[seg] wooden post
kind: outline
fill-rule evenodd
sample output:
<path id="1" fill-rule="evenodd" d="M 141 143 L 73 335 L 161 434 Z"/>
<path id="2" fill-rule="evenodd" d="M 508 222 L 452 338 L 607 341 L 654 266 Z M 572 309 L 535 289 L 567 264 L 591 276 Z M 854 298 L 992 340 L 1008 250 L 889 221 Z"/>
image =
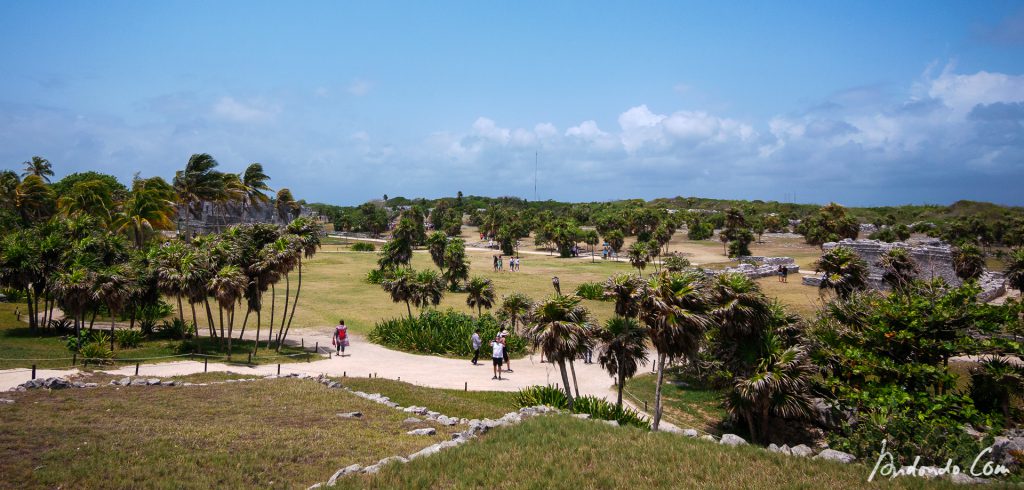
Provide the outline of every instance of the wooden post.
<path id="1" fill-rule="evenodd" d="M 74 367 L 77 363 L 77 353 L 73 353 L 73 365 Z"/>
<path id="2" fill-rule="evenodd" d="M 644 409 L 646 413 L 648 410 L 648 403 L 645 399 L 644 404 Z"/>
<path id="3" fill-rule="evenodd" d="M 468 393 L 468 381 L 464 383 L 464 391 L 467 391 Z"/>
<path id="4" fill-rule="evenodd" d="M 139 374 L 139 368 L 140 364 L 141 363 L 137 362 L 135 368 L 135 376 L 138 376 Z"/>
<path id="5" fill-rule="evenodd" d="M 301 344 L 301 348 L 304 349 L 304 338 L 301 338 L 300 340 Z"/>
<path id="6" fill-rule="evenodd" d="M 36 366 L 34 363 L 32 366 L 32 373 L 31 378 L 32 380 L 36 379 Z"/>
<path id="7" fill-rule="evenodd" d="M 277 375 L 280 376 L 281 370 L 281 365 L 279 362 L 277 365 Z"/>
<path id="8" fill-rule="evenodd" d="M 207 372 L 208 366 L 208 358 L 204 357 L 204 373 Z"/>
<path id="9" fill-rule="evenodd" d="M 248 354 L 248 361 L 247 363 L 251 365 L 252 363 L 252 354 L 250 351 Z"/>
<path id="10" fill-rule="evenodd" d="M 346 377 L 347 377 L 347 371 L 343 371 L 343 378 Z"/>

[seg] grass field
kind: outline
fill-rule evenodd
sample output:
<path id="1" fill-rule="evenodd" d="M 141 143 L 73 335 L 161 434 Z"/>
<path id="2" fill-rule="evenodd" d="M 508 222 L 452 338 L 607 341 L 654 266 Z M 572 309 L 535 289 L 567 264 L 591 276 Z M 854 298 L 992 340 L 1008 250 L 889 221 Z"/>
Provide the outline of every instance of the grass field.
<path id="1" fill-rule="evenodd" d="M 785 488 L 864 488 L 873 486 L 891 488 L 948 488 L 953 485 L 941 482 L 925 482 L 908 478 L 870 484 L 866 482 L 871 467 L 859 464 L 848 465 L 783 456 L 750 446 L 733 448 L 671 434 L 650 432 L 632 428 L 615 427 L 565 416 L 552 416 L 531 419 L 517 426 L 497 429 L 480 440 L 402 465 L 389 465 L 376 475 L 340 479 L 338 488 L 550 488 L 557 489 L 626 488 L 713 488 L 736 489 Z"/>
<path id="2" fill-rule="evenodd" d="M 407 414 L 310 381 L 284 379 L 242 383 L 179 388 L 139 387 L 52 391 L 40 390 L 10 394 L 16 403 L 0 405 L 0 488 L 304 488 L 317 481 L 325 481 L 336 469 L 355 463 L 368 464 L 395 454 L 410 454 L 430 444 L 449 439 L 453 429 L 437 425 L 437 436 L 411 436 L 404 433 L 414 427 L 402 423 Z M 362 420 L 344 420 L 336 416 L 337 412 L 362 411 Z M 190 381 L 211 380 L 207 378 L 185 377 Z"/>
<path id="3" fill-rule="evenodd" d="M 436 389 L 422 387 L 403 382 L 379 378 L 334 378 L 351 389 L 371 393 L 380 393 L 391 398 L 395 402 L 404 406 L 424 406 L 449 416 L 472 419 L 497 418 L 511 411 L 517 410 L 513 392 L 471 391 Z"/>
<path id="4" fill-rule="evenodd" d="M 16 308 L 23 308 L 20 304 L 0 303 L 0 369 L 30 368 L 34 364 L 40 369 L 70 368 L 72 364 L 72 353 L 68 350 L 62 337 L 49 330 L 31 331 L 25 321 L 18 322 L 14 312 Z M 114 364 L 142 362 L 167 362 L 170 358 L 145 360 L 145 358 L 163 357 L 178 354 L 177 348 L 183 341 L 158 338 L 144 341 L 138 348 L 126 349 L 117 348 L 114 353 L 117 359 L 133 359 Z M 239 341 L 235 339 L 232 344 L 232 361 L 244 363 L 248 361 L 247 353 L 252 350 L 253 341 Z M 306 357 L 267 357 L 276 353 L 263 350 L 253 360 L 253 364 L 270 363 L 284 363 L 304 361 Z M 217 342 L 205 337 L 193 339 L 203 353 L 219 356 L 224 354 Z M 300 349 L 287 347 L 282 350 L 282 354 L 296 354 L 304 352 Z M 95 328 L 105 330 L 110 326 L 97 323 Z M 49 362 L 43 359 L 56 359 Z M 218 356 L 217 360 L 224 360 Z"/>
<path id="5" fill-rule="evenodd" d="M 717 434 L 721 432 L 718 426 L 727 414 L 721 405 L 721 394 L 715 390 L 698 388 L 685 385 L 682 379 L 673 371 L 669 369 L 666 373 L 662 389 L 662 397 L 664 409 L 663 418 L 681 429 L 692 428 L 703 432 Z M 646 403 L 650 411 L 653 411 L 656 379 L 648 367 L 645 372 L 627 381 L 623 397 L 642 409 Z"/>

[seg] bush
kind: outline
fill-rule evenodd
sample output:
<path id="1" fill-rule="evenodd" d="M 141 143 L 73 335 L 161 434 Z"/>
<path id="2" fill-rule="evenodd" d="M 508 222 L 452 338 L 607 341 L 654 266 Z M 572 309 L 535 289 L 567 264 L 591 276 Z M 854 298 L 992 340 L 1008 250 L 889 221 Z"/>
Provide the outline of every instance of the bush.
<path id="1" fill-rule="evenodd" d="M 680 272 L 687 268 L 691 265 L 689 260 L 679 255 L 672 254 L 663 258 L 663 264 L 666 269 L 671 272 Z"/>
<path id="2" fill-rule="evenodd" d="M 88 332 L 82 329 L 76 337 L 73 332 L 66 337 L 65 343 L 67 349 L 72 352 L 79 352 L 90 340 Z"/>
<path id="3" fill-rule="evenodd" d="M 589 300 L 605 300 L 603 284 L 595 282 L 585 282 L 576 287 L 575 293 L 576 295 Z"/>
<path id="4" fill-rule="evenodd" d="M 115 339 L 118 345 L 122 348 L 133 348 L 138 347 L 142 343 L 144 336 L 141 331 L 128 329 L 115 330 Z"/>
<path id="5" fill-rule="evenodd" d="M 369 341 L 386 346 L 413 352 L 467 356 L 472 354 L 470 339 L 475 329 L 480 328 L 485 349 L 489 340 L 494 338 L 500 329 L 500 324 L 492 315 L 486 314 L 478 319 L 470 315 L 452 310 L 442 311 L 428 310 L 412 320 L 405 318 L 388 320 L 377 323 L 369 335 Z M 507 339 L 507 347 L 510 355 L 520 354 L 525 351 L 526 341 L 512 332 Z"/>
<path id="6" fill-rule="evenodd" d="M 179 318 L 176 318 L 170 321 L 163 321 L 158 328 L 159 334 L 172 339 L 178 340 L 190 338 L 196 333 L 196 325 L 192 322 L 187 322 L 183 321 Z"/>
<path id="7" fill-rule="evenodd" d="M 62 334 L 68 334 L 73 333 L 74 329 L 74 323 L 72 320 L 64 318 L 65 319 L 51 319 L 48 324 L 48 327 L 52 329 L 57 333 Z"/>
<path id="8" fill-rule="evenodd" d="M 191 340 L 184 340 L 177 344 L 174 349 L 176 354 L 190 354 L 198 351 L 198 345 L 195 341 L 190 339 Z"/>
<path id="9" fill-rule="evenodd" d="M 390 274 L 386 271 L 378 269 L 371 269 L 367 274 L 366 281 L 371 284 L 380 284 L 388 278 Z"/>
<path id="10" fill-rule="evenodd" d="M 109 339 L 107 343 L 99 342 L 91 342 L 84 345 L 81 349 L 80 353 L 83 358 L 83 364 L 87 365 L 91 363 L 96 364 L 105 364 L 110 362 L 113 357 L 113 352 L 108 348 Z"/>
<path id="11" fill-rule="evenodd" d="M 25 300 L 25 294 L 24 290 L 11 288 L 2 288 L 0 291 L 0 295 L 3 295 L 5 299 L 4 301 L 11 303 L 16 303 L 21 302 Z"/>
<path id="12" fill-rule="evenodd" d="M 587 414 L 596 419 L 618 421 L 620 425 L 628 425 L 648 429 L 650 425 L 646 418 L 634 410 L 627 407 L 620 407 L 603 399 L 592 396 L 575 397 L 572 412 L 574 413 Z M 568 400 L 563 390 L 551 385 L 545 386 L 533 386 L 522 389 L 516 394 L 515 401 L 519 408 L 542 405 L 564 410 L 568 408 Z"/>
<path id="13" fill-rule="evenodd" d="M 376 249 L 374 245 L 370 243 L 364 242 L 356 242 L 351 246 L 351 250 L 357 252 L 374 252 Z"/>

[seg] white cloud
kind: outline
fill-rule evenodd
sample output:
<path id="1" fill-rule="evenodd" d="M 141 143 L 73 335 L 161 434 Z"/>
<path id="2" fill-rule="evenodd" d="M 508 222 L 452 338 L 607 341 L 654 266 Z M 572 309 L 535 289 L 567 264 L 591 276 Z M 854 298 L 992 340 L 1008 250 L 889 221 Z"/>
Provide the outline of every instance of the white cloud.
<path id="1" fill-rule="evenodd" d="M 216 117 L 239 123 L 257 123 L 271 121 L 278 110 L 274 108 L 267 108 L 259 107 L 255 104 L 241 102 L 231 97 L 226 96 L 218 100 L 213 107 L 213 113 Z"/>
<path id="2" fill-rule="evenodd" d="M 359 97 L 367 95 L 371 91 L 373 87 L 373 83 L 367 80 L 361 79 L 357 79 L 352 81 L 349 85 L 347 89 L 350 94 Z"/>

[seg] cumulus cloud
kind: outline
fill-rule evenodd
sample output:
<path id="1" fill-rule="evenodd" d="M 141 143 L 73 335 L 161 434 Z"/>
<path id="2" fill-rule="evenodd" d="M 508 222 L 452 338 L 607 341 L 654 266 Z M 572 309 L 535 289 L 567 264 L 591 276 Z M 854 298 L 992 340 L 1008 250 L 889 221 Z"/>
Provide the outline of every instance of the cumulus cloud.
<path id="1" fill-rule="evenodd" d="M 367 95 L 372 90 L 373 86 L 372 82 L 367 80 L 359 79 L 354 80 L 348 85 L 347 90 L 350 94 L 355 96 L 360 97 Z"/>
<path id="2" fill-rule="evenodd" d="M 213 106 L 213 115 L 219 118 L 238 123 L 256 123 L 271 121 L 277 111 L 275 108 L 263 107 L 253 103 L 244 103 L 228 96 L 219 99 Z"/>

